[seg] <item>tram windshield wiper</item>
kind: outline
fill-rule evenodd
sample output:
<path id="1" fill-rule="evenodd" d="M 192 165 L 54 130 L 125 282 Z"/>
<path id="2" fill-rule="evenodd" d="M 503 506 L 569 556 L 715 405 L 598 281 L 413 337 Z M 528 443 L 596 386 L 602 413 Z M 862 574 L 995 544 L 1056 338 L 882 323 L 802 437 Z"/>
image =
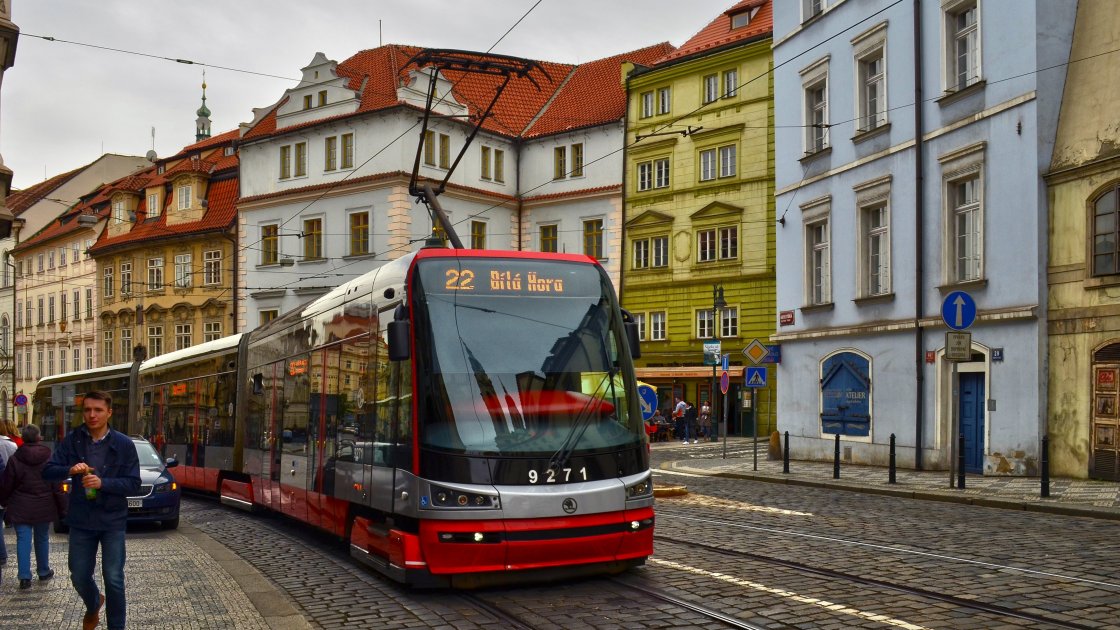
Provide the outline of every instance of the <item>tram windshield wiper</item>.
<path id="1" fill-rule="evenodd" d="M 618 372 L 617 368 L 612 366 L 606 373 L 601 381 L 597 384 L 587 402 L 577 416 L 569 433 L 560 447 L 549 460 L 549 469 L 556 470 L 566 467 L 576 447 L 589 427 L 593 419 L 595 419 L 609 388 L 612 399 L 618 399 L 614 392 L 615 384 L 615 377 Z M 604 383 L 608 384 L 606 388 L 603 387 Z M 602 388 L 602 394 L 599 393 Z"/>

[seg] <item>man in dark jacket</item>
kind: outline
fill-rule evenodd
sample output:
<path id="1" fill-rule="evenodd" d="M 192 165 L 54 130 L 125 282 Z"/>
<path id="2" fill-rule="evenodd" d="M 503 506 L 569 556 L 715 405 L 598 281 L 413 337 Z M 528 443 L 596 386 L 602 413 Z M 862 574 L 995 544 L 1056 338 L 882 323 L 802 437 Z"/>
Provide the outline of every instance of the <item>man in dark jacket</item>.
<path id="1" fill-rule="evenodd" d="M 106 603 L 109 630 L 124 630 L 126 622 L 126 608 L 124 574 L 127 497 L 138 494 L 141 482 L 136 447 L 128 436 L 110 428 L 108 423 L 112 415 L 112 400 L 109 394 L 99 391 L 86 393 L 82 404 L 84 425 L 68 433 L 59 445 L 43 473 L 44 480 L 61 480 L 72 477 L 66 522 L 70 526 L 69 543 L 69 566 L 72 584 L 86 606 L 87 612 L 83 620 L 83 630 L 92 630 L 98 626 L 101 606 Z M 93 578 L 99 543 L 106 595 L 101 595 Z"/>
<path id="2" fill-rule="evenodd" d="M 16 530 L 19 589 L 26 589 L 31 587 L 31 551 L 34 544 L 36 563 L 36 573 L 40 580 L 49 580 L 55 574 L 49 565 L 49 529 L 58 514 L 52 485 L 42 479 L 41 473 L 51 455 L 50 449 L 40 443 L 40 431 L 35 425 L 25 425 L 22 430 L 22 445 L 10 459 L 0 479 L 0 501 L 6 505 L 7 517 Z"/>

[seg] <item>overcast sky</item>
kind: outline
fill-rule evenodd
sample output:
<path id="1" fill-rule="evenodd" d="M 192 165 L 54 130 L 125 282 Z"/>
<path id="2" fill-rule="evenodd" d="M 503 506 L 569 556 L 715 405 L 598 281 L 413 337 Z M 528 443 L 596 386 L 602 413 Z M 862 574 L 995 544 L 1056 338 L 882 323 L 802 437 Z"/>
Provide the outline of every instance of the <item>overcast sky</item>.
<path id="1" fill-rule="evenodd" d="M 14 66 L 5 73 L 0 101 L 0 154 L 14 173 L 13 188 L 22 188 L 92 161 L 105 152 L 143 156 L 152 146 L 151 127 L 155 127 L 155 151 L 163 157 L 194 141 L 194 122 L 200 98 L 203 67 L 68 43 L 44 41 L 34 35 L 289 78 L 274 78 L 210 67 L 206 68 L 207 100 L 215 136 L 252 119 L 251 108 L 269 106 L 293 85 L 317 50 L 339 62 L 360 50 L 377 47 L 380 42 L 486 51 L 535 4 L 535 0 L 207 0 L 10 0 L 12 20 L 22 31 Z M 680 45 L 736 0 L 543 0 L 493 49 L 496 53 L 567 63 L 584 62 L 666 41 Z"/>

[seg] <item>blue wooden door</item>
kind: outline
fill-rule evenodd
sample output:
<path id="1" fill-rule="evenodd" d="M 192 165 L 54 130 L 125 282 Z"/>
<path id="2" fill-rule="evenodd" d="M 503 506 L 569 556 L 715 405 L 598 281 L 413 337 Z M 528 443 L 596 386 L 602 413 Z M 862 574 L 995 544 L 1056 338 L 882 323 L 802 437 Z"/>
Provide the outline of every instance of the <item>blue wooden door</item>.
<path id="1" fill-rule="evenodd" d="M 980 373 L 963 373 L 959 375 L 960 387 L 960 430 L 965 438 L 964 452 L 965 456 L 965 471 L 972 473 L 983 473 L 984 441 L 984 416 L 985 408 L 984 375 Z"/>

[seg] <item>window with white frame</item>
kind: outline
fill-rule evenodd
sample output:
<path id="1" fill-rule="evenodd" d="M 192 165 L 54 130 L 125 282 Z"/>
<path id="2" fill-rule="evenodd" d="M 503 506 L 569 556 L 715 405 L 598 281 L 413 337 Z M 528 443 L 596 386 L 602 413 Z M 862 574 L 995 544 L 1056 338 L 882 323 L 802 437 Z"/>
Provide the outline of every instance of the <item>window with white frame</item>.
<path id="1" fill-rule="evenodd" d="M 337 136 L 329 136 L 324 139 L 324 171 L 333 171 L 338 169 L 338 140 Z"/>
<path id="2" fill-rule="evenodd" d="M 718 151 L 719 155 L 719 178 L 734 177 L 737 172 L 737 148 L 734 144 L 719 147 Z"/>
<path id="3" fill-rule="evenodd" d="M 491 147 L 484 145 L 480 145 L 480 164 L 481 162 L 480 175 L 481 179 L 486 180 L 492 180 L 492 166 Z"/>
<path id="4" fill-rule="evenodd" d="M 826 7 L 825 0 L 801 0 L 802 12 L 802 22 L 810 20 L 823 12 Z"/>
<path id="5" fill-rule="evenodd" d="M 739 86 L 737 69 L 730 69 L 723 72 L 723 96 L 726 98 L 731 98 L 737 96 L 737 91 Z"/>
<path id="6" fill-rule="evenodd" d="M 47 271 L 55 269 L 55 252 L 53 249 L 48 252 L 48 262 Z"/>
<path id="7" fill-rule="evenodd" d="M 103 365 L 111 365 L 115 362 L 113 360 L 114 354 L 114 334 L 112 330 L 107 330 L 103 332 Z"/>
<path id="8" fill-rule="evenodd" d="M 59 266 L 67 266 L 67 248 L 64 246 L 58 248 L 59 260 Z M 7 285 L 7 281 L 5 281 L 5 286 Z M 5 274 L 5 278 L 7 277 Z"/>
<path id="9" fill-rule="evenodd" d="M 660 267 L 666 267 L 668 264 L 668 236 L 658 236 L 651 238 L 651 266 L 655 268 Z"/>
<path id="10" fill-rule="evenodd" d="M 652 188 L 652 183 L 653 163 L 649 161 L 637 163 L 637 191 L 645 191 Z"/>
<path id="11" fill-rule="evenodd" d="M 189 288 L 192 284 L 192 255 L 189 253 L 175 255 L 174 261 L 175 269 L 174 268 L 175 276 L 174 280 L 175 288 Z"/>
<path id="12" fill-rule="evenodd" d="M 738 259 L 738 226 L 732 226 L 730 227 L 723 227 L 718 229 L 719 243 L 719 258 L 722 260 Z"/>
<path id="13" fill-rule="evenodd" d="M 827 148 L 829 144 L 828 127 L 829 114 L 828 107 L 828 73 L 829 65 L 827 57 L 816 62 L 801 72 L 803 91 L 803 123 L 805 127 L 804 150 L 805 154 L 812 154 Z"/>
<path id="14" fill-rule="evenodd" d="M 131 261 L 120 263 L 120 290 L 122 296 L 128 296 L 132 291 L 131 283 L 132 279 L 132 266 Z"/>
<path id="15" fill-rule="evenodd" d="M 669 167 L 670 163 L 668 158 L 663 158 L 654 161 L 654 168 L 655 172 L 654 183 L 654 188 L 664 188 L 669 186 L 670 180 Z"/>
<path id="16" fill-rule="evenodd" d="M 719 98 L 719 74 L 711 74 L 702 77 L 702 87 L 703 91 L 702 98 L 702 103 L 707 104 L 713 102 Z"/>
<path id="17" fill-rule="evenodd" d="M 53 348 L 49 348 L 47 352 L 47 376 L 53 376 L 55 372 L 55 363 L 54 365 L 55 352 Z"/>
<path id="18" fill-rule="evenodd" d="M 716 149 L 713 148 L 700 151 L 699 160 L 700 167 L 699 170 L 700 181 L 708 181 L 716 179 Z"/>
<path id="19" fill-rule="evenodd" d="M 570 177 L 582 177 L 584 174 L 583 170 L 584 164 L 583 147 L 583 143 L 575 143 L 571 145 L 571 154 Z"/>
<path id="20" fill-rule="evenodd" d="M 146 217 L 151 218 L 158 217 L 161 213 L 161 208 L 159 202 L 159 193 L 150 193 L 147 197 Z"/>
<path id="21" fill-rule="evenodd" d="M 59 293 L 60 321 L 64 322 L 67 318 L 67 297 L 65 291 Z"/>
<path id="22" fill-rule="evenodd" d="M 730 306 L 720 309 L 720 338 L 726 338 L 737 337 L 739 333 L 739 316 L 737 307 Z"/>
<path id="23" fill-rule="evenodd" d="M 632 266 L 633 269 L 645 269 L 649 267 L 650 255 L 650 241 L 647 239 L 637 239 L 632 242 L 633 259 Z"/>
<path id="24" fill-rule="evenodd" d="M 716 232 L 713 228 L 709 230 L 702 230 L 697 233 L 697 262 L 708 262 L 716 260 Z"/>
<path id="25" fill-rule="evenodd" d="M 85 367 L 87 370 L 92 369 L 94 364 L 93 353 L 93 349 L 92 345 L 85 348 Z"/>
<path id="26" fill-rule="evenodd" d="M 887 122 L 886 48 L 886 23 L 881 23 L 868 31 L 852 39 L 857 73 L 857 105 L 858 131 L 868 131 L 879 128 Z"/>
<path id="27" fill-rule="evenodd" d="M 341 157 L 341 168 L 346 169 L 350 169 L 354 168 L 354 157 L 355 153 L 354 140 L 354 133 L 347 133 L 341 135 L 342 152 Z"/>
<path id="28" fill-rule="evenodd" d="M 120 331 L 120 343 L 121 357 L 122 361 L 129 361 L 132 357 L 132 352 L 133 348 L 132 341 L 132 329 L 125 325 Z"/>
<path id="29" fill-rule="evenodd" d="M 640 94 L 641 104 L 640 118 L 647 118 L 654 115 L 654 91 L 649 91 Z"/>
<path id="30" fill-rule="evenodd" d="M 80 319 L 80 293 L 79 289 L 73 289 L 72 294 L 72 301 L 73 319 L 76 321 Z"/>
<path id="31" fill-rule="evenodd" d="M 370 234 L 369 213 L 365 211 L 360 212 L 354 212 L 349 215 L 349 223 L 350 249 L 349 254 L 353 256 L 366 255 L 370 254 Z"/>
<path id="32" fill-rule="evenodd" d="M 887 175 L 856 186 L 855 190 L 859 236 L 859 252 L 860 268 L 859 293 L 862 298 L 889 294 L 891 290 L 891 265 L 890 206 L 889 201 L 891 176 Z"/>
<path id="33" fill-rule="evenodd" d="M 16 302 L 16 328 L 22 328 L 24 325 L 24 320 L 23 301 Z"/>
<path id="34" fill-rule="evenodd" d="M 984 240 L 983 236 L 984 214 L 983 190 L 984 160 L 986 143 L 979 142 L 949 153 L 938 158 L 942 167 L 943 193 L 945 220 L 944 257 L 947 283 L 960 283 L 983 279 Z"/>
<path id="35" fill-rule="evenodd" d="M 493 178 L 496 183 L 505 183 L 504 174 L 504 150 L 494 149 L 493 154 L 494 161 L 493 170 Z"/>
<path id="36" fill-rule="evenodd" d="M 191 202 L 192 190 L 190 184 L 184 184 L 177 187 L 177 206 L 179 210 L 185 210 L 191 208 Z"/>
<path id="37" fill-rule="evenodd" d="M 125 222 L 125 214 L 124 201 L 121 199 L 117 199 L 112 202 L 112 208 L 111 212 L 112 220 L 112 224 L 115 228 Z"/>
<path id="38" fill-rule="evenodd" d="M 148 344 L 148 357 L 154 357 L 159 356 L 163 354 L 163 326 L 149 326 L 147 330 Z"/>
<path id="39" fill-rule="evenodd" d="M 204 322 L 204 337 L 202 341 L 207 342 L 216 340 L 222 337 L 222 322 Z"/>
<path id="40" fill-rule="evenodd" d="M 649 313 L 650 321 L 650 339 L 656 341 L 667 339 L 666 324 L 666 314 L 663 310 Z"/>
<path id="41" fill-rule="evenodd" d="M 93 289 L 88 287 L 85 290 L 85 315 L 86 319 L 92 319 L 94 312 L 93 303 Z"/>
<path id="42" fill-rule="evenodd" d="M 44 296 L 39 295 L 37 299 L 37 324 L 41 326 L 44 324 L 45 310 L 45 300 Z"/>
<path id="43" fill-rule="evenodd" d="M 714 324 L 713 311 L 709 309 L 703 310 L 696 311 L 696 334 L 698 339 L 710 339 L 714 338 Z"/>
<path id="44" fill-rule="evenodd" d="M 470 241 L 472 249 L 486 249 L 487 243 L 486 222 L 482 221 L 472 220 L 470 228 Z"/>
<path id="45" fill-rule="evenodd" d="M 147 259 L 147 291 L 154 291 L 163 290 L 164 261 L 162 257 L 156 257 Z"/>
<path id="46" fill-rule="evenodd" d="M 981 47 L 980 0 L 943 0 L 942 7 L 944 24 L 945 90 L 949 92 L 961 90 L 978 82 L 981 78 Z"/>
<path id="47" fill-rule="evenodd" d="M 567 175 L 567 147 L 565 146 L 554 147 L 554 180 L 564 179 Z"/>
<path id="48" fill-rule="evenodd" d="M 176 350 L 186 349 L 192 345 L 193 333 L 192 324 L 175 324 L 175 340 Z"/>
<path id="49" fill-rule="evenodd" d="M 671 113 L 671 87 L 662 87 L 657 90 L 657 101 L 658 107 L 657 111 L 659 115 L 667 114 Z"/>
<path id="50" fill-rule="evenodd" d="M 285 145 L 280 147 L 279 160 L 279 179 L 286 179 L 291 177 L 291 145 Z"/>
<path id="51" fill-rule="evenodd" d="M 29 350 L 24 353 L 24 361 L 25 359 L 24 367 L 26 375 L 31 375 L 32 371 L 32 354 L 30 350 Z"/>
<path id="52" fill-rule="evenodd" d="M 638 340 L 646 340 L 646 317 L 645 313 L 631 313 L 638 330 Z"/>
<path id="53" fill-rule="evenodd" d="M 103 297 L 112 297 L 114 293 L 114 272 L 113 268 L 108 266 L 104 268 L 103 275 Z"/>
<path id="54" fill-rule="evenodd" d="M 50 295 L 48 298 L 48 323 L 54 324 L 55 320 L 55 309 L 56 299 L 54 295 Z"/>
<path id="55" fill-rule="evenodd" d="M 44 374 L 44 367 L 43 363 L 44 351 L 40 348 L 37 352 L 37 359 L 36 363 L 37 371 L 36 373 L 38 377 L 42 377 Z"/>
<path id="56" fill-rule="evenodd" d="M 222 254 L 221 250 L 204 251 L 204 285 L 219 285 L 222 281 Z"/>
<path id="57" fill-rule="evenodd" d="M 805 275 L 805 301 L 809 306 L 830 304 L 832 300 L 831 291 L 830 211 L 831 197 L 825 197 L 808 202 L 801 206 L 804 229 Z"/>
<path id="58" fill-rule="evenodd" d="M 540 225 L 540 252 L 550 252 L 554 253 L 558 252 L 558 227 L 556 224 Z"/>
<path id="59" fill-rule="evenodd" d="M 75 348 L 72 357 L 72 371 L 79 371 L 81 368 L 81 352 L 82 348 L 80 346 Z"/>

